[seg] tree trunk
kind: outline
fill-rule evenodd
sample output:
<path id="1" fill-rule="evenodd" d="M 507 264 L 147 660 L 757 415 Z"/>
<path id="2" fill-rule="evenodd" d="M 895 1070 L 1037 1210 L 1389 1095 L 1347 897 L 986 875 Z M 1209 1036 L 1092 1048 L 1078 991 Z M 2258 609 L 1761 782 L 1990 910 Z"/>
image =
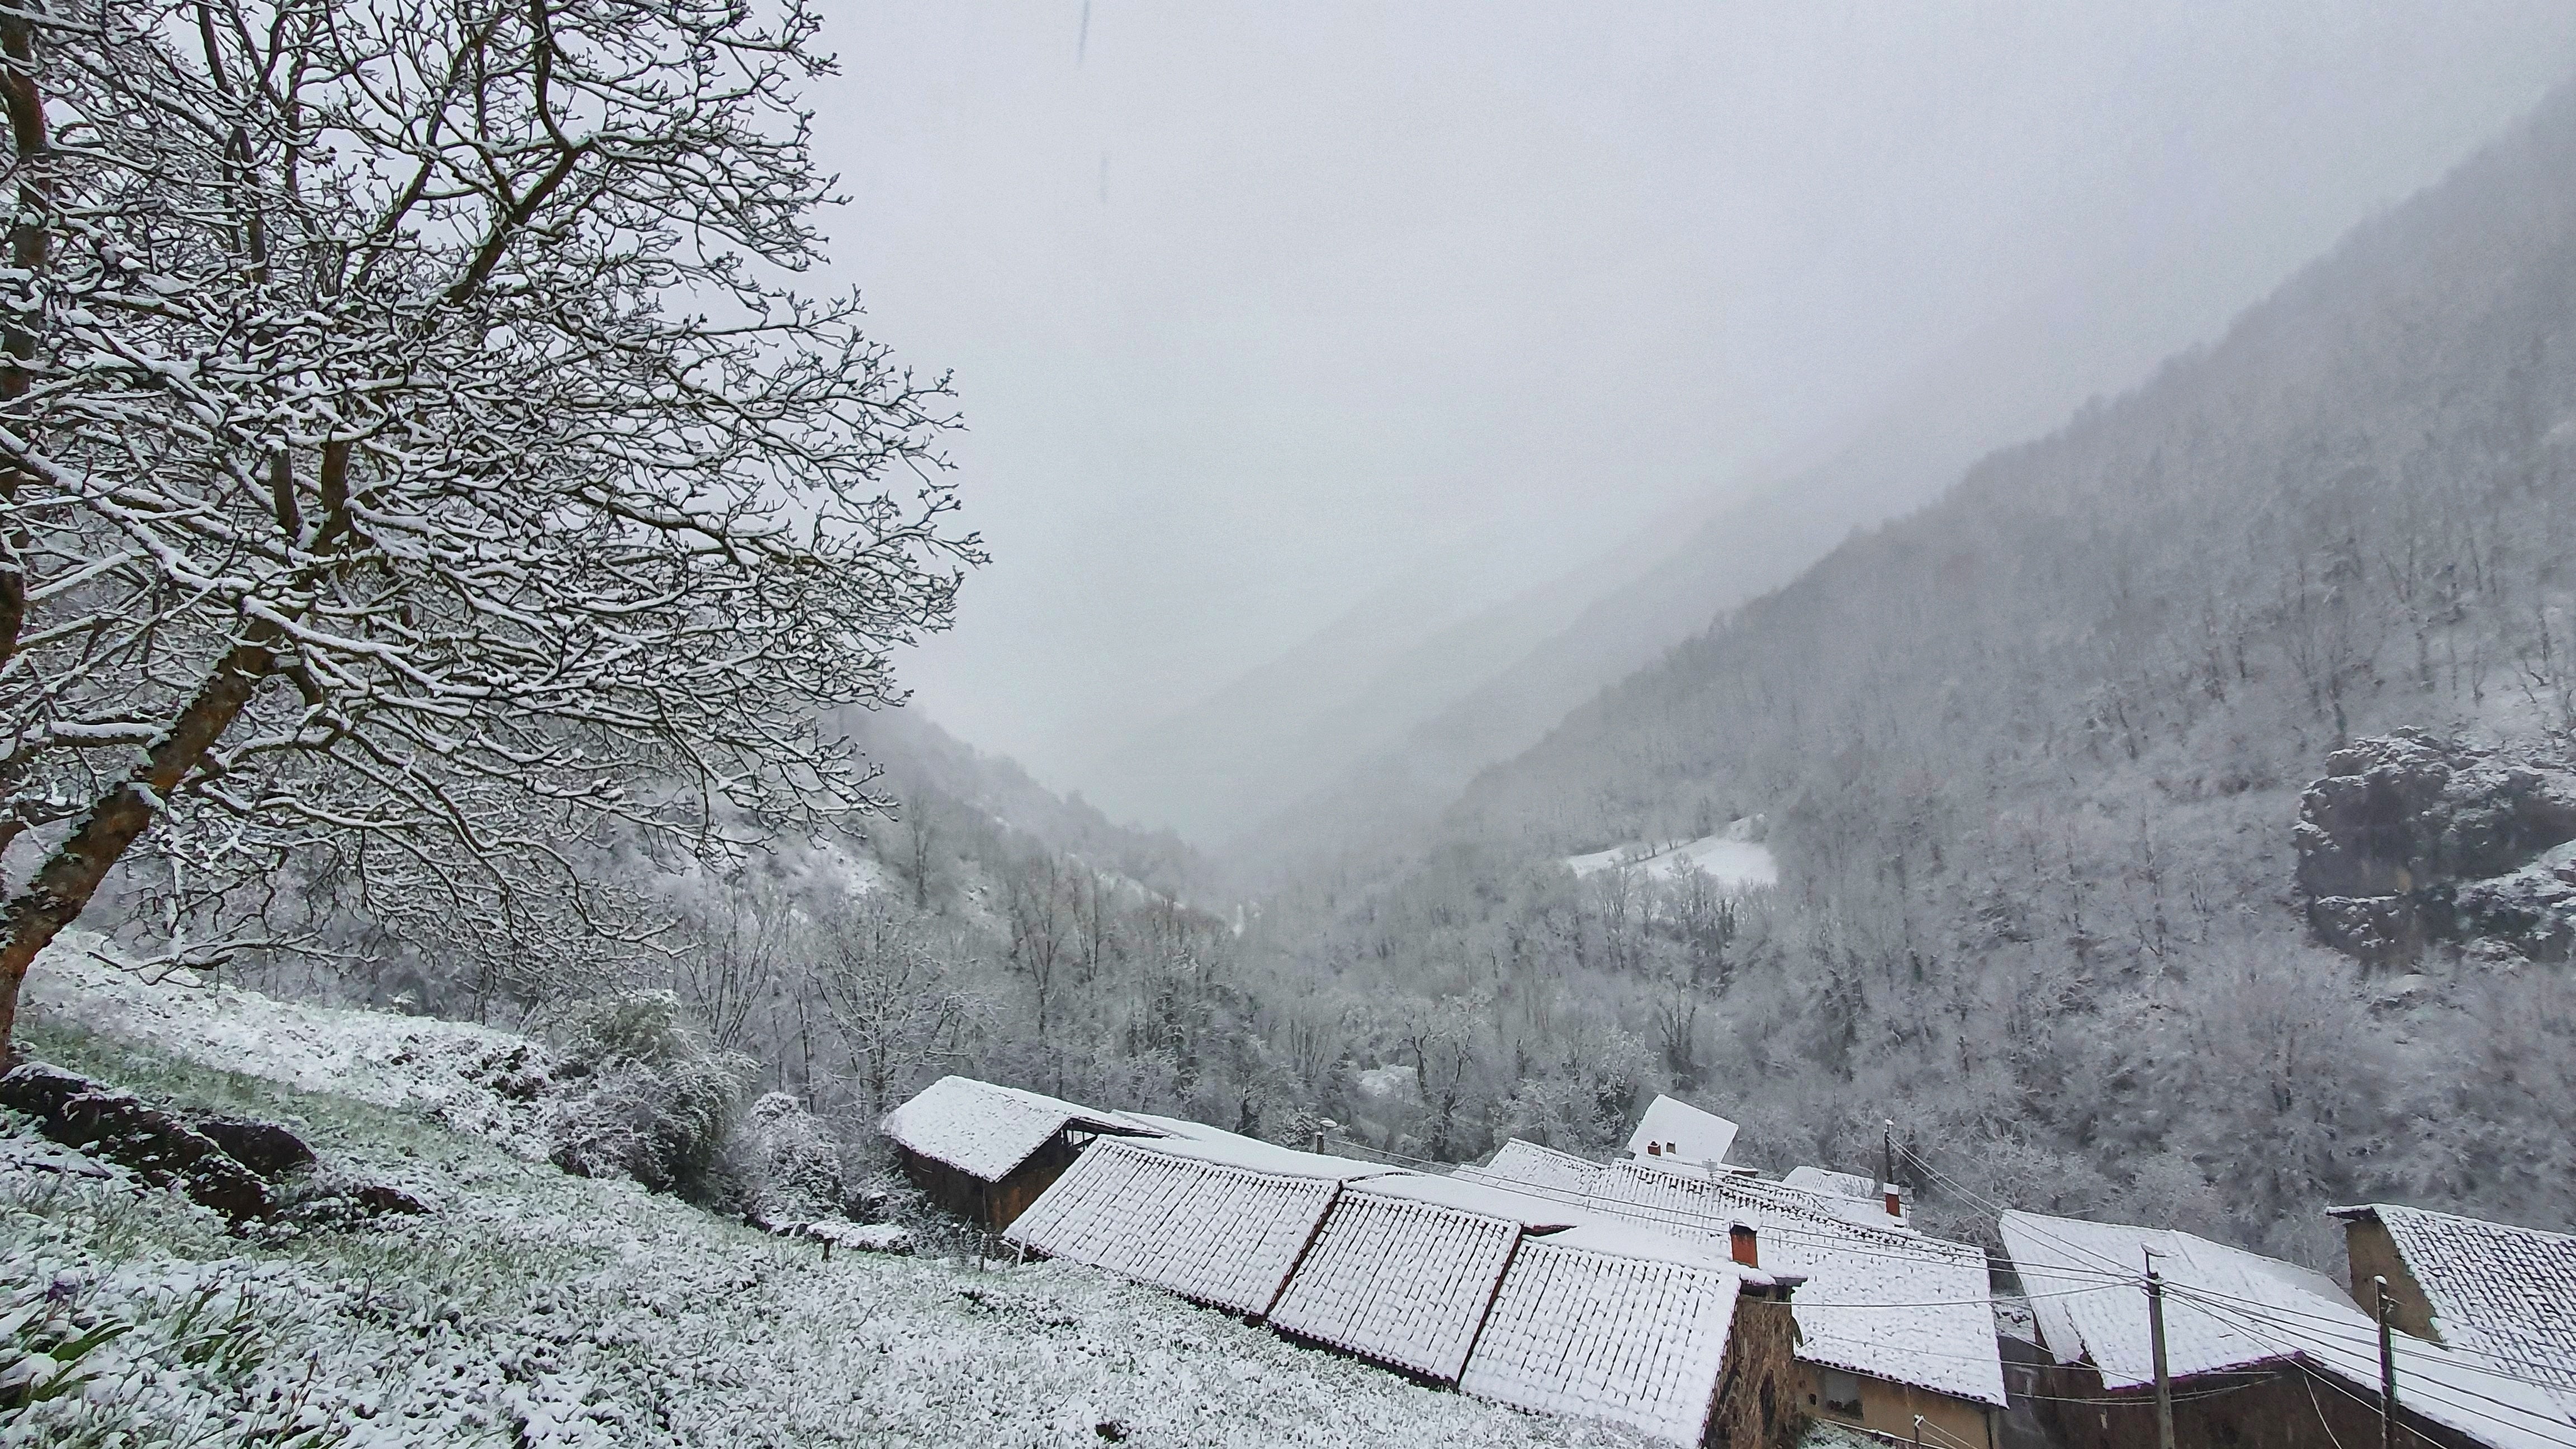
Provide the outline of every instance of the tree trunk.
<path id="1" fill-rule="evenodd" d="M 89 904 L 107 872 L 151 824 L 163 801 L 200 763 L 246 705 L 260 682 L 279 667 L 275 649 L 262 642 L 241 642 L 224 655 L 194 697 L 131 775 L 99 800 L 76 831 L 60 845 L 0 915 L 0 1070 L 17 1064 L 14 1028 L 20 989 L 30 962 Z M 275 638 L 275 626 L 254 626 L 258 632 Z"/>

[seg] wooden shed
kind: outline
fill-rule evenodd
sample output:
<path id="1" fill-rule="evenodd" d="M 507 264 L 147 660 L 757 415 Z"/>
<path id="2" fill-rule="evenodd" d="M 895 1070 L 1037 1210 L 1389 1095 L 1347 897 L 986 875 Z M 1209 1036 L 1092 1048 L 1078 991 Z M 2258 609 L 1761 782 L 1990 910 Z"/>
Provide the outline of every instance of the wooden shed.
<path id="1" fill-rule="evenodd" d="M 1082 1146 L 1098 1136 L 1159 1137 L 1161 1131 L 1143 1122 L 1032 1092 L 949 1075 L 886 1114 L 880 1125 L 907 1177 L 939 1207 L 996 1232 L 1009 1226 L 1074 1162 Z"/>

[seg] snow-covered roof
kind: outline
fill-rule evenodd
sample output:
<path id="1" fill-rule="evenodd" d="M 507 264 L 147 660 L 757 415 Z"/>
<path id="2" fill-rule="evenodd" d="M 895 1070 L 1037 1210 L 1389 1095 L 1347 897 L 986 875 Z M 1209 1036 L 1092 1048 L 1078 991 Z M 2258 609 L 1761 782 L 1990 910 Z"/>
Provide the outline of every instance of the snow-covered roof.
<path id="1" fill-rule="evenodd" d="M 1879 1226 L 1853 1221 L 1819 1195 L 1736 1174 L 1695 1174 L 1631 1161 L 1610 1164 L 1587 1203 L 1681 1234 L 1702 1234 L 1714 1245 L 1738 1222 L 1754 1229 L 1763 1271 L 1805 1278 L 1791 1302 L 1801 1333 L 1800 1359 L 1999 1406 L 2005 1397 L 1984 1252 L 1975 1246 L 1928 1238 L 1877 1216 Z"/>
<path id="2" fill-rule="evenodd" d="M 1270 1314 L 1271 1323 L 1284 1331 L 1445 1382 L 1456 1382 L 1521 1230 L 1515 1221 L 1367 1191 L 1365 1184 L 1341 1193 Z"/>
<path id="3" fill-rule="evenodd" d="M 1514 1256 L 1458 1383 L 1462 1391 L 1527 1409 L 1584 1415 L 1620 1422 L 1680 1444 L 1699 1444 L 1723 1368 L 1740 1279 L 1725 1267 L 1603 1253 L 1576 1243 L 1571 1233 L 1525 1240 Z"/>
<path id="4" fill-rule="evenodd" d="M 1336 1183 L 1326 1178 L 1259 1172 L 1117 1140 L 1097 1141 L 1008 1228 L 1007 1239 L 1052 1256 L 1097 1266 L 1205 1303 L 1257 1315 L 1267 1312 L 1335 1195 Z"/>
<path id="5" fill-rule="evenodd" d="M 1874 1180 L 1860 1175 L 1802 1164 L 1784 1175 L 1781 1181 L 1784 1186 L 1824 1195 L 1876 1203 L 1882 1201 L 1881 1189 Z"/>
<path id="6" fill-rule="evenodd" d="M 1558 1246 L 1580 1247 L 1609 1256 L 1653 1260 L 1715 1269 L 1748 1286 L 1768 1287 L 1785 1280 L 1794 1285 L 1804 1280 L 1793 1274 L 1777 1275 L 1733 1262 L 1729 1249 L 1704 1235 L 1669 1232 L 1636 1219 L 1586 1211 L 1584 1221 L 1566 1230 L 1545 1234 L 1545 1241 Z"/>
<path id="7" fill-rule="evenodd" d="M 2389 1204 L 2332 1209 L 2336 1217 L 2371 1217 L 2385 1227 L 2407 1270 L 2423 1290 L 2433 1312 L 2433 1328 L 2443 1342 L 2542 1382 L 2558 1401 L 2561 1411 L 2576 1420 L 2576 1236 Z"/>
<path id="8" fill-rule="evenodd" d="M 1386 1164 L 1294 1149 L 1214 1129 L 1202 1129 L 1203 1136 L 1154 1138 L 1149 1144 L 1152 1150 L 1262 1172 L 1345 1181 L 1402 1173 Z"/>
<path id="9" fill-rule="evenodd" d="M 1513 1137 L 1500 1147 L 1489 1162 L 1479 1167 L 1460 1167 L 1454 1176 L 1520 1186 L 1578 1198 L 1589 1191 L 1602 1170 L 1602 1164 L 1565 1152 Z"/>
<path id="10" fill-rule="evenodd" d="M 1695 1164 L 1722 1163 L 1738 1132 L 1737 1124 L 1661 1094 L 1647 1108 L 1627 1147 L 1632 1157 L 1653 1157 Z"/>
<path id="11" fill-rule="evenodd" d="M 2143 1278 L 2147 1250 L 2166 1284 L 2164 1312 L 2169 1372 L 2177 1379 L 2268 1365 L 2302 1364 L 2375 1394 L 2380 1383 L 2376 1326 L 2333 1281 L 2307 1269 L 2176 1231 L 2097 1223 L 2007 1211 L 2000 1219 L 2002 1238 L 2028 1293 L 2044 1346 L 2062 1363 L 2090 1360 L 2108 1389 L 2130 1389 L 2153 1383 L 2150 1319 Z M 2401 1332 L 2393 1342 L 2401 1406 L 2498 1449 L 2565 1449 L 2569 1424 L 2551 1399 L 2505 1370 Z"/>
<path id="12" fill-rule="evenodd" d="M 879 1125 L 884 1135 L 904 1148 L 989 1182 L 1001 1181 L 1066 1128 L 1097 1133 L 1145 1135 L 1156 1130 L 1115 1113 L 1103 1112 L 1032 1092 L 953 1075 L 944 1077 L 886 1114 Z"/>
<path id="13" fill-rule="evenodd" d="M 1550 1232 L 1598 1217 L 1564 1195 L 1541 1195 L 1519 1191 L 1511 1187 L 1457 1176 L 1402 1172 L 1371 1178 L 1353 1185 L 1355 1190 L 1397 1197 L 1510 1220 L 1534 1232 Z"/>
<path id="14" fill-rule="evenodd" d="M 1219 1134 L 1213 1138 L 1103 1139 L 1092 1145 L 1007 1231 L 1010 1241 L 1268 1320 L 1278 1329 L 1440 1381 L 1459 1383 L 1474 1368 L 1468 1391 L 1524 1407 L 1601 1416 L 1695 1444 L 1720 1372 L 1735 1293 L 1746 1284 L 1769 1286 L 1788 1277 L 1738 1265 L 1704 1233 L 1645 1221 L 1627 1207 L 1591 1207 L 1490 1182 L 1348 1163 Z M 1301 1171 L 1267 1171 L 1234 1158 L 1275 1158 Z M 1369 1170 L 1317 1170 L 1315 1163 Z"/>
<path id="15" fill-rule="evenodd" d="M 1217 1139 L 1237 1136 L 1222 1129 L 1184 1119 L 1148 1113 L 1123 1110 L 1113 1114 L 1123 1120 L 1135 1124 L 1152 1134 L 1194 1139 L 1206 1138 Z"/>

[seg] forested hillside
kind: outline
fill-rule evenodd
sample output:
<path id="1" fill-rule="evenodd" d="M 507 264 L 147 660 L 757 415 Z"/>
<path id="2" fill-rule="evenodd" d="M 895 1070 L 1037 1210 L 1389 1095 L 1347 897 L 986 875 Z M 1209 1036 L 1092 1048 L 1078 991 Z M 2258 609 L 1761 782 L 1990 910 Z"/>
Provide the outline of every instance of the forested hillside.
<path id="1" fill-rule="evenodd" d="M 2499 950 L 2441 950 L 2374 974 L 2310 941 L 2292 888 L 2301 794 L 2341 742 L 2405 726 L 2555 756 L 2576 726 L 2576 573 L 2576 96 L 2567 93 L 2434 189 L 2366 225 L 2209 345 L 2043 439 L 1985 459 L 1934 506 L 1864 536 L 1575 713 L 1538 748 L 1477 780 L 1413 873 L 1280 904 L 1270 923 L 1283 953 L 1339 978 L 1380 1017 L 1408 998 L 1456 1040 L 1448 1068 L 1426 1058 L 1422 1141 L 1458 1154 L 1550 1120 L 1576 1135 L 1640 1080 L 1677 1083 L 1746 1120 L 1756 1156 L 1867 1163 L 1886 1117 L 1938 1170 L 2017 1206 L 2137 1215 L 2298 1253 L 2325 1202 L 2387 1194 L 2532 1221 L 2566 1221 L 2576 1198 L 2563 1158 L 2576 1042 L 2568 969 Z M 1615 870 L 1575 882 L 1554 860 L 1631 841 L 1695 836 L 1742 816 L 1764 818 L 1783 882 L 1741 902 Z"/>

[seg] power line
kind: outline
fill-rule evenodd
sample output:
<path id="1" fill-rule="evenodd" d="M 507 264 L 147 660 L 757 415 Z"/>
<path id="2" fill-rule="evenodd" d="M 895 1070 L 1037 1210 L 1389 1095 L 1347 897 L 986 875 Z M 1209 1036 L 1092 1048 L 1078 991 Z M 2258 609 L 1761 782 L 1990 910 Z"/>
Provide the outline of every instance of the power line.
<path id="1" fill-rule="evenodd" d="M 2409 1397 L 2420 1402 L 2428 1402 L 2460 1412 L 2494 1420 L 2496 1416 L 2462 1402 L 2460 1395 L 2500 1408 L 2526 1419 L 2537 1419 L 2562 1433 L 2550 1433 L 2526 1426 L 2515 1426 L 2545 1442 L 2576 1449 L 2576 1438 L 2564 1436 L 2570 1425 L 2556 1414 L 2481 1393 L 2466 1386 L 2419 1374 L 2410 1379 Z M 2314 1356 L 2294 1343 L 2273 1338 L 2265 1329 L 2278 1327 L 2245 1310 L 2209 1303 L 2204 1311 L 2229 1315 L 2246 1326 L 2241 1330 L 2298 1361 L 2306 1362 Z M 2363 1407 L 2377 1411 L 2378 1404 L 2362 1397 L 2344 1384 L 2330 1363 L 2318 1363 L 2327 1384 Z"/>
<path id="2" fill-rule="evenodd" d="M 2478 1367 L 2478 1372 L 2555 1392 L 2567 1392 L 2568 1380 L 2525 1371 L 2539 1367 L 2525 1361 L 2454 1344 L 2430 1344 L 2451 1357 L 2484 1360 L 2495 1367 Z M 2312 1313 L 2260 1300 L 2240 1297 L 2201 1285 L 2188 1285 L 2188 1292 L 2283 1318 L 2298 1318 L 2348 1332 L 2361 1326 L 2358 1320 L 2337 1314 Z M 2349 1342 L 2375 1343 L 2375 1334 L 2347 1338 Z"/>
<path id="3" fill-rule="evenodd" d="M 2449 1354 L 2480 1359 L 2503 1367 L 2483 1370 L 2496 1377 L 2555 1392 L 2569 1391 L 2566 1381 L 2520 1372 L 2536 1366 L 2518 1360 L 2458 1345 L 2438 1345 Z M 2219 1298 L 2270 1314 L 2305 1318 L 2349 1331 L 2355 1323 L 2337 1316 L 2303 1312 L 2272 1303 L 2229 1295 L 2201 1285 L 2175 1283 L 2168 1286 L 2196 1295 Z M 1998 1217 L 2007 1209 L 1969 1188 L 1908 1149 L 1904 1151 L 1911 1163 Z M 2025 1227 L 2034 1236 L 2101 1263 L 2110 1261 L 2098 1253 L 2045 1231 L 2028 1220 L 2034 1215 L 2022 1214 Z M 2053 1267 L 2039 1271 L 2063 1275 L 2067 1269 Z"/>
<path id="4" fill-rule="evenodd" d="M 2199 1303 L 2205 1312 L 2228 1312 L 2260 1322 L 2273 1316 L 2301 1318 L 2344 1331 L 2339 1335 L 2348 1348 L 2367 1342 L 2375 1348 L 2375 1339 L 2351 1334 L 2357 1323 L 2339 1316 L 2307 1312 L 2257 1300 L 2243 1298 L 2193 1284 L 2169 1283 L 2167 1287 L 2188 1299 L 2217 1300 Z M 2460 1357 L 2486 1360 L 2487 1364 L 2463 1364 L 2463 1368 L 2554 1394 L 2567 1391 L 2564 1383 L 2515 1371 L 2531 1367 L 2499 1355 L 2448 1345 L 2426 1345 Z M 1915 1166 L 1997 1216 L 1999 1228 L 2002 1206 L 1974 1191 L 1907 1149 L 1905 1154 Z M 2045 1231 L 2029 1221 L 2032 1215 L 2022 1214 L 2024 1226 L 2034 1236 L 2073 1253 L 2105 1263 L 2110 1261 L 2099 1253 Z M 2482 1400 L 2526 1417 L 2535 1417 L 2533 1409 L 2480 1393 L 2464 1385 L 2447 1384 L 2437 1379 L 2418 1381 Z M 2426 1395 L 2419 1387 L 2418 1394 L 2464 1412 L 2476 1412 L 2437 1393 Z M 2043 1274 L 2069 1274 L 2069 1269 L 2055 1266 L 2037 1271 Z M 2545 1420 L 2554 1427 L 2565 1427 L 2565 1421 L 2553 1415 Z M 2295 1357 L 2300 1353 L 2295 1349 L 2286 1349 Z M 2314 1329 L 2319 1337 L 2329 1336 Z M 2243 1305 L 2231 1309 L 2222 1305 Z M 2267 1339 L 2276 1348 L 2283 1347 Z"/>

